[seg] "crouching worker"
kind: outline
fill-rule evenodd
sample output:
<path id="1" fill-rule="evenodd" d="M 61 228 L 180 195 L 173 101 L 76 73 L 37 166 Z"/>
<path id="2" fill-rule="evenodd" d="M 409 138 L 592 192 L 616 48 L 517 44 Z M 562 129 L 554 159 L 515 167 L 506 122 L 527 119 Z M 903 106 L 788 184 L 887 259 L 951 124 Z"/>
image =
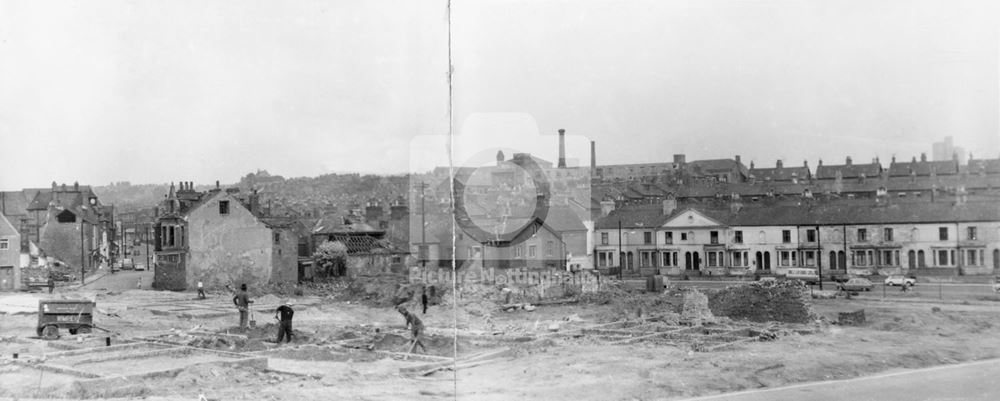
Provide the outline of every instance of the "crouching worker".
<path id="1" fill-rule="evenodd" d="M 406 322 L 407 328 L 410 329 L 412 337 L 409 348 L 407 352 L 413 353 L 418 345 L 426 353 L 426 348 L 421 341 L 421 336 L 424 330 L 424 326 L 421 320 L 415 315 L 409 312 L 406 308 L 399 304 L 396 308 L 399 313 L 402 314 Z"/>
<path id="2" fill-rule="evenodd" d="M 275 319 L 280 321 L 278 330 L 277 343 L 281 342 L 283 338 L 289 343 L 292 339 L 292 318 L 294 314 L 294 310 L 286 303 L 277 308 L 275 312 Z"/>

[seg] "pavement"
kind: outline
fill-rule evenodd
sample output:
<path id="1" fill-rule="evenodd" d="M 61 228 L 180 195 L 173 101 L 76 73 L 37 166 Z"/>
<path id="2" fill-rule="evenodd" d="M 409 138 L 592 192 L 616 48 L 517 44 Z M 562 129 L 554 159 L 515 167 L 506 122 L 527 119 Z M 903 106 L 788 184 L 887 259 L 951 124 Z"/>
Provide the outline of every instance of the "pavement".
<path id="1" fill-rule="evenodd" d="M 820 401 L 848 400 L 857 401 L 949 401 L 954 400 L 991 401 L 1000 399 L 1000 359 L 987 360 L 915 370 L 910 370 L 846 380 L 809 383 L 771 389 L 753 390 L 690 399 L 687 401 L 797 401 L 801 400 Z"/>

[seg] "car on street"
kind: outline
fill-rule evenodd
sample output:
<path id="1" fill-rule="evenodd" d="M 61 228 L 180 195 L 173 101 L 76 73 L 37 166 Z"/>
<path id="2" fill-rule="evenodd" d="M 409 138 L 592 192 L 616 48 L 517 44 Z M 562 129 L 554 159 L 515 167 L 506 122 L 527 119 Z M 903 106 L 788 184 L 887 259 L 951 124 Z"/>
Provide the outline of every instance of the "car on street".
<path id="1" fill-rule="evenodd" d="M 820 280 L 817 270 L 813 269 L 788 269 L 785 275 L 786 279 L 796 279 L 804 282 L 805 284 L 810 285 L 818 284 Z"/>
<path id="2" fill-rule="evenodd" d="M 145 271 L 146 269 L 146 265 L 143 263 L 138 263 L 134 265 L 134 270 L 139 271 Z"/>
<path id="3" fill-rule="evenodd" d="M 872 282 L 867 279 L 863 278 L 851 278 L 845 282 L 838 284 L 838 289 L 844 291 L 856 292 L 865 291 L 870 291 L 873 287 Z"/>
<path id="4" fill-rule="evenodd" d="M 885 279 L 884 284 L 890 286 L 901 286 L 907 284 L 911 286 L 916 284 L 917 280 L 913 277 L 909 277 L 901 275 L 891 275 Z"/>
<path id="5" fill-rule="evenodd" d="M 849 275 L 845 274 L 834 274 L 832 275 L 831 276 L 831 280 L 837 283 L 844 283 L 848 281 L 851 277 Z"/>

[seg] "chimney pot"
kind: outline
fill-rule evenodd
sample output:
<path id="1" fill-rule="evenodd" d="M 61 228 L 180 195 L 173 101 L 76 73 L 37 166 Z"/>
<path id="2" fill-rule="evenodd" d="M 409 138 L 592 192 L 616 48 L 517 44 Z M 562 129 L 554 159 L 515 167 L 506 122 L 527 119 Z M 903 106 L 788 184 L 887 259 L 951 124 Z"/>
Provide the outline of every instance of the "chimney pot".
<path id="1" fill-rule="evenodd" d="M 920 160 L 922 162 L 926 162 L 926 153 L 921 153 Z"/>
<path id="2" fill-rule="evenodd" d="M 846 159 L 846 165 L 850 166 L 851 164 L 852 166 L 852 160 L 850 156 L 847 156 Z"/>
<path id="3" fill-rule="evenodd" d="M 776 161 L 776 168 L 780 169 L 783 168 L 783 163 L 780 159 Z"/>

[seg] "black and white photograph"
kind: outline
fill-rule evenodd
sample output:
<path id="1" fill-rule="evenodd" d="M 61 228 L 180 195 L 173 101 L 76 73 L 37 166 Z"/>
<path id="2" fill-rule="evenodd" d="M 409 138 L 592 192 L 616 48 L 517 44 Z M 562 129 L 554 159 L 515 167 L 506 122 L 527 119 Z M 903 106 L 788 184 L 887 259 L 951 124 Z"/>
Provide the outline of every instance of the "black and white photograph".
<path id="1" fill-rule="evenodd" d="M 0 400 L 419 400 L 990 401 L 1000 397 L 1000 3 L 986 0 L 146 0 L 0 0 Z"/>

